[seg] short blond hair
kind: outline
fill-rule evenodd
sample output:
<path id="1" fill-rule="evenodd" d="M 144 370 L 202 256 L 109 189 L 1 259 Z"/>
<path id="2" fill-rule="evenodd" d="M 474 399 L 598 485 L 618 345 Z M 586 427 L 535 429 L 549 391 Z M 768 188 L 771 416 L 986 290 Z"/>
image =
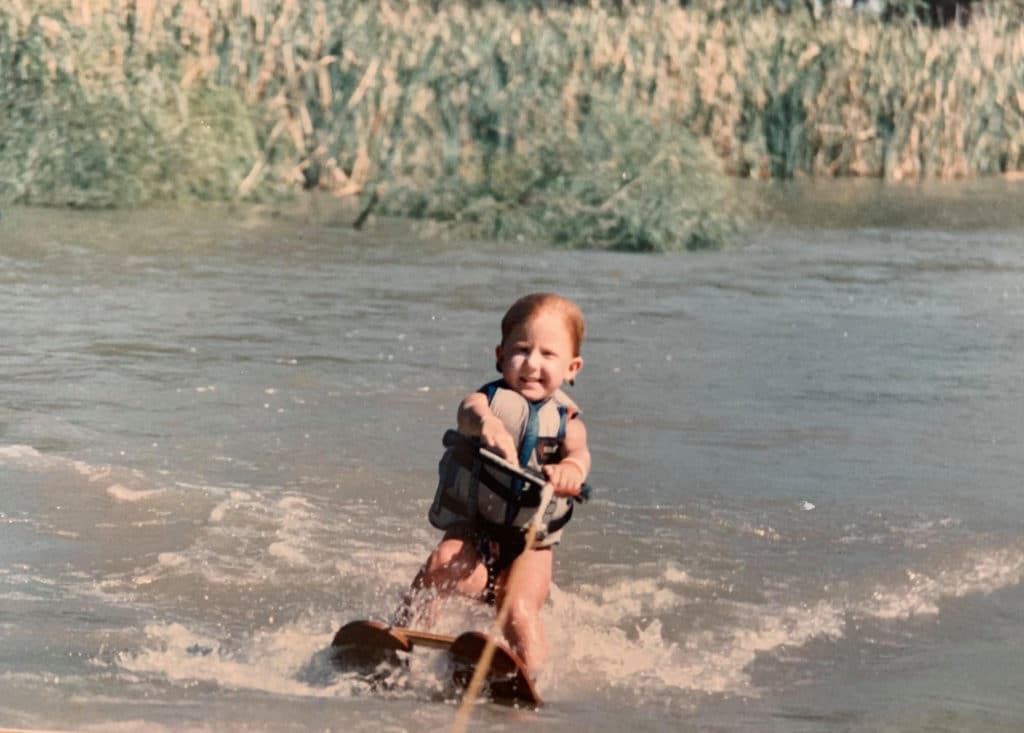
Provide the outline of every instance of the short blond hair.
<path id="1" fill-rule="evenodd" d="M 555 293 L 532 293 L 519 298 L 506 312 L 501 322 L 502 344 L 506 341 L 511 333 L 518 327 L 527 323 L 539 313 L 546 310 L 554 311 L 563 317 L 573 345 L 573 356 L 579 356 L 585 332 L 585 320 L 579 307 L 571 300 Z"/>

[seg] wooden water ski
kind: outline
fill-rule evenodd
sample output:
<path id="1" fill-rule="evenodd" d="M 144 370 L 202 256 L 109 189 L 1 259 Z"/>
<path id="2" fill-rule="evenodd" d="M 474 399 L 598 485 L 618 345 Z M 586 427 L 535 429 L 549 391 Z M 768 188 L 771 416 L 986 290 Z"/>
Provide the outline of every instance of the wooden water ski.
<path id="1" fill-rule="evenodd" d="M 399 627 L 389 626 L 381 622 L 369 620 L 358 620 L 347 623 L 339 629 L 332 642 L 333 647 L 354 646 L 410 652 L 416 645 L 447 650 L 455 639 L 453 636 Z"/>
<path id="2" fill-rule="evenodd" d="M 495 702 L 504 704 L 540 707 L 542 701 L 528 675 L 524 664 L 517 654 L 503 644 L 497 643 L 488 672 L 486 684 L 487 695 Z M 453 678 L 460 687 L 466 687 L 473 675 L 477 663 L 489 638 L 481 632 L 469 631 L 455 638 L 448 652 L 455 662 L 456 668 Z"/>
<path id="3" fill-rule="evenodd" d="M 358 657 L 365 662 L 388 661 L 400 664 L 397 652 L 411 652 L 419 646 L 447 651 L 454 663 L 453 680 L 458 687 L 464 688 L 471 677 L 488 637 L 484 634 L 473 631 L 454 636 L 387 625 L 377 621 L 360 620 L 347 623 L 338 630 L 331 644 L 341 654 Z M 496 703 L 536 707 L 541 704 L 541 700 L 527 674 L 523 661 L 510 649 L 499 642 L 496 646 L 487 680 L 487 690 L 491 699 Z"/>
<path id="4" fill-rule="evenodd" d="M 390 674 L 387 668 L 400 668 L 404 663 L 398 652 L 410 652 L 413 647 L 406 637 L 382 623 L 373 621 L 356 621 L 345 625 L 337 633 L 332 641 L 333 661 L 339 667 L 349 671 L 353 671 L 367 678 L 371 682 L 384 684 Z"/>

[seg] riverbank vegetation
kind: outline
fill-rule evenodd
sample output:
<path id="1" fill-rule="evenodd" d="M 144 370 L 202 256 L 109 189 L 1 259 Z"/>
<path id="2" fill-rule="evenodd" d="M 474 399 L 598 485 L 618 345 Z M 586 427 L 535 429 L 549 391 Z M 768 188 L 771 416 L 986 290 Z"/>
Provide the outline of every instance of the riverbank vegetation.
<path id="1" fill-rule="evenodd" d="M 357 225 L 374 212 L 428 219 L 476 237 L 545 239 L 568 245 L 655 251 L 718 246 L 735 232 L 741 217 L 728 191 L 728 177 L 865 176 L 893 180 L 949 179 L 1024 172 L 1024 30 L 1012 5 L 977 8 L 968 24 L 943 27 L 838 11 L 822 15 L 703 0 L 682 9 L 677 3 L 600 4 L 535 3 L 300 0 L 14 0 L 0 7 L 0 200 L 46 205 L 129 206 L 168 200 L 274 199 L 304 189 L 319 189 L 354 200 Z"/>

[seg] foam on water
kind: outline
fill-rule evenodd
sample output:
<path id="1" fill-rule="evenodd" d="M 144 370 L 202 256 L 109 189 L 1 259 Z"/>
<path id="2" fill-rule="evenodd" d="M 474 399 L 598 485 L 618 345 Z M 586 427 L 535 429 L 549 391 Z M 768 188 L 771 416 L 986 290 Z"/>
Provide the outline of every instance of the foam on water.
<path id="1" fill-rule="evenodd" d="M 691 603 L 685 592 L 669 585 L 692 582 L 687 574 L 670 565 L 660 577 L 624 580 L 607 587 L 584 587 L 572 595 L 556 588 L 552 595 L 553 634 L 559 651 L 555 658 L 564 657 L 576 675 L 585 671 L 590 685 L 598 678 L 605 685 L 640 691 L 674 690 L 695 693 L 753 694 L 745 669 L 758 654 L 785 646 L 799 645 L 815 637 L 840 635 L 843 627 L 842 611 L 824 601 L 811 607 L 767 608 L 761 605 L 719 602 L 729 621 L 717 620 L 715 629 L 691 631 L 671 638 L 666 633 L 665 619 L 684 614 Z M 567 670 L 557 670 L 552 678 L 562 678 Z M 622 619 L 636 619 L 625 628 Z"/>
<path id="2" fill-rule="evenodd" d="M 196 631 L 179 623 L 155 623 L 144 626 L 145 641 L 143 650 L 120 653 L 115 660 L 119 673 L 147 678 L 158 677 L 179 685 L 190 686 L 205 684 L 228 690 L 260 692 L 297 697 L 344 698 L 374 694 L 415 699 L 446 697 L 452 700 L 453 690 L 449 682 L 450 667 L 443 655 L 433 650 L 421 650 L 407 659 L 408 666 L 399 668 L 381 666 L 380 671 L 386 678 L 386 688 L 371 682 L 361 674 L 334 665 L 321 620 L 302 618 L 251 634 L 243 644 L 230 644 L 216 636 Z"/>
<path id="3" fill-rule="evenodd" d="M 845 635 L 850 618 L 871 617 L 889 621 L 904 620 L 914 614 L 938 612 L 943 599 L 992 590 L 1020 582 L 1024 559 L 1020 551 L 980 556 L 957 571 L 951 569 L 926 582 L 915 576 L 908 588 L 894 588 L 866 599 L 831 600 L 788 606 L 719 601 L 719 612 L 730 619 L 717 627 L 669 637 L 664 620 L 653 618 L 624 627 L 621 619 L 649 613 L 663 618 L 685 613 L 689 600 L 677 585 L 688 578 L 676 568 L 667 569 L 662 576 L 622 581 L 606 588 L 584 587 L 570 594 L 556 586 L 544 617 L 553 645 L 552 661 L 540 679 L 541 690 L 551 699 L 575 698 L 600 687 L 643 698 L 673 692 L 696 704 L 705 694 L 759 695 L 750 678 L 750 666 L 760 655 L 797 650 L 812 640 L 836 640 Z M 336 677 L 315 665 L 333 630 L 322 622 L 329 612 L 320 617 L 296 620 L 275 628 L 256 631 L 242 648 L 225 646 L 216 636 L 192 630 L 180 624 L 151 624 L 146 627 L 146 650 L 119 657 L 118 666 L 131 672 L 161 675 L 181 685 L 200 680 L 233 689 L 251 689 L 278 694 L 341 697 L 366 692 L 358 680 Z M 422 665 L 429 656 L 433 665 L 414 670 L 417 681 L 395 686 L 392 694 L 431 695 L 443 684 L 443 671 L 436 668 L 436 656 L 421 653 L 413 656 Z M 487 629 L 487 617 L 462 613 L 462 623 Z"/>
<path id="4" fill-rule="evenodd" d="M 306 625 L 296 624 L 270 632 L 261 632 L 253 636 L 244 649 L 230 649 L 217 638 L 193 630 L 180 623 L 154 623 L 145 626 L 145 647 L 142 651 L 121 653 L 117 658 L 117 665 L 122 670 L 141 675 L 157 674 L 173 682 L 191 685 L 201 682 L 215 684 L 226 689 L 249 689 L 278 694 L 327 697 L 348 694 L 352 691 L 351 680 L 341 680 L 332 685 L 317 687 L 297 679 L 297 674 L 320 649 L 319 640 Z"/>
<path id="5" fill-rule="evenodd" d="M 164 489 L 159 487 L 153 487 L 151 481 L 143 472 L 119 466 L 91 464 L 83 461 L 71 459 L 58 455 L 42 453 L 30 445 L 0 445 L 0 465 L 40 472 L 66 472 L 83 477 L 88 484 L 105 485 L 105 493 L 115 501 L 129 503 L 145 501 L 163 493 Z"/>
<path id="6" fill-rule="evenodd" d="M 920 570 L 906 569 L 906 582 L 896 587 L 879 587 L 868 599 L 854 609 L 867 616 L 890 620 L 905 620 L 915 616 L 939 614 L 941 600 L 976 594 L 989 594 L 1006 587 L 1020 584 L 1024 578 L 1024 550 L 1020 547 L 1004 547 L 987 552 L 973 551 L 958 565 L 937 570 Z"/>
<path id="7" fill-rule="evenodd" d="M 0 446 L 0 463 L 41 473 L 70 471 L 126 512 L 168 505 L 192 507 L 188 534 L 169 534 L 167 543 L 124 571 L 90 568 L 55 579 L 38 575 L 31 567 L 0 571 L 0 597 L 11 603 L 33 604 L 53 595 L 101 598 L 135 612 L 138 623 L 131 645 L 96 661 L 97 667 L 124 679 L 158 680 L 177 688 L 199 685 L 292 697 L 353 698 L 369 693 L 366 680 L 334 670 L 324 652 L 337 625 L 352 618 L 387 615 L 437 537 L 420 516 L 379 522 L 385 510 L 374 500 L 348 498 L 294 486 L 227 486 L 155 482 L 137 471 L 47 456 L 28 446 Z M 692 707 L 711 695 L 758 697 L 762 692 L 751 678 L 755 661 L 765 656 L 797 657 L 811 641 L 837 642 L 849 634 L 850 625 L 864 619 L 899 625 L 918 616 L 939 614 L 946 599 L 989 593 L 1024 581 L 1024 544 L 997 536 L 960 548 L 957 521 L 942 519 L 916 519 L 882 530 L 841 525 L 833 543 L 906 548 L 907 555 L 891 555 L 905 567 L 888 577 L 872 576 L 872 567 L 834 587 L 794 583 L 784 567 L 773 566 L 772 593 L 734 592 L 741 579 L 730 570 L 713 571 L 715 563 L 689 565 L 679 558 L 579 569 L 573 586 L 555 586 L 543 614 L 553 653 L 539 681 L 542 694 L 552 701 L 581 699 L 599 690 L 616 699 L 639 701 L 670 697 L 677 706 Z M 391 678 L 389 696 L 434 700 L 449 693 L 443 655 L 417 652 L 410 669 Z M 715 525 L 727 540 L 783 545 L 794 540 L 787 529 L 752 532 L 751 527 L 778 526 L 742 520 Z M 490 627 L 492 611 L 453 601 L 438 629 L 447 632 Z M 138 525 L 138 517 L 114 515 L 104 518 L 117 531 Z M 681 543 L 670 557 L 697 556 Z"/>
<path id="8" fill-rule="evenodd" d="M 1018 546 L 971 552 L 960 562 L 930 573 L 906 570 L 906 582 L 893 586 L 877 586 L 865 597 L 826 597 L 791 605 L 772 603 L 744 603 L 718 599 L 714 628 L 667 635 L 665 619 L 707 611 L 694 608 L 685 587 L 693 582 L 689 574 L 670 564 L 659 576 L 623 580 L 604 586 L 583 585 L 571 595 L 556 588 L 552 595 L 551 614 L 557 664 L 567 664 L 568 669 L 555 669 L 550 680 L 578 679 L 585 672 L 588 685 L 601 684 L 635 690 L 674 689 L 687 692 L 759 695 L 750 678 L 751 664 L 761 655 L 795 651 L 814 640 L 837 640 L 846 636 L 849 623 L 868 617 L 888 622 L 902 622 L 920 614 L 940 614 L 943 601 L 975 594 L 986 594 L 1021 583 L 1024 578 L 1024 548 Z"/>
<path id="9" fill-rule="evenodd" d="M 49 465 L 54 465 L 55 459 L 45 456 L 34 448 L 26 445 L 14 444 L 10 445 L 0 445 L 0 465 L 6 465 L 30 467 L 41 467 Z"/>
<path id="10" fill-rule="evenodd" d="M 190 579 L 217 586 L 248 586 L 271 583 L 278 577 L 286 577 L 289 585 L 298 587 L 304 580 L 319 585 L 324 579 L 347 573 L 366 574 L 368 568 L 383 568 L 386 572 L 395 561 L 411 568 L 425 556 L 426 549 L 416 552 L 393 549 L 394 532 L 378 527 L 374 520 L 375 508 L 364 504 L 337 507 L 331 510 L 322 497 L 302 496 L 291 490 L 276 488 L 240 490 L 198 486 L 194 491 L 221 497 L 213 506 L 191 545 L 160 555 L 157 562 L 140 570 L 138 578 L 149 584 L 159 579 Z M 332 518 L 332 511 L 346 517 L 341 524 Z"/>
<path id="11" fill-rule="evenodd" d="M 118 483 L 114 483 L 107 487 L 106 493 L 119 502 L 128 502 L 132 503 L 146 500 L 160 494 L 162 490 L 158 489 L 144 490 L 133 490 Z"/>

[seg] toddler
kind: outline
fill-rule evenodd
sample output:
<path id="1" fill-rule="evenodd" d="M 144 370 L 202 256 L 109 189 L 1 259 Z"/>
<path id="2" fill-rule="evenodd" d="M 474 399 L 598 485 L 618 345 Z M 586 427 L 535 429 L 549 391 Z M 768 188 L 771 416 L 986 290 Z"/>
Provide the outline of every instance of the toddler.
<path id="1" fill-rule="evenodd" d="M 510 607 L 503 632 L 534 678 L 547 655 L 547 644 L 538 616 L 549 592 L 553 567 L 552 552 L 572 514 L 572 497 L 578 497 L 592 463 L 578 406 L 561 390 L 564 383 L 572 384 L 584 364 L 579 352 L 586 326 L 580 309 L 571 301 L 556 294 L 538 293 L 519 298 L 501 321 L 501 342 L 496 348 L 497 369 L 503 377 L 462 399 L 457 416 L 458 432 L 465 437 L 449 447 L 441 461 L 438 490 L 429 514 L 430 523 L 446 532 L 417 575 L 396 620 L 397 625 L 431 625 L 435 597 L 454 593 Z M 539 490 L 524 490 L 521 480 L 501 479 L 481 469 L 466 437 L 515 464 L 542 471 L 555 492 L 531 550 L 525 551 L 525 532 L 539 504 Z"/>

